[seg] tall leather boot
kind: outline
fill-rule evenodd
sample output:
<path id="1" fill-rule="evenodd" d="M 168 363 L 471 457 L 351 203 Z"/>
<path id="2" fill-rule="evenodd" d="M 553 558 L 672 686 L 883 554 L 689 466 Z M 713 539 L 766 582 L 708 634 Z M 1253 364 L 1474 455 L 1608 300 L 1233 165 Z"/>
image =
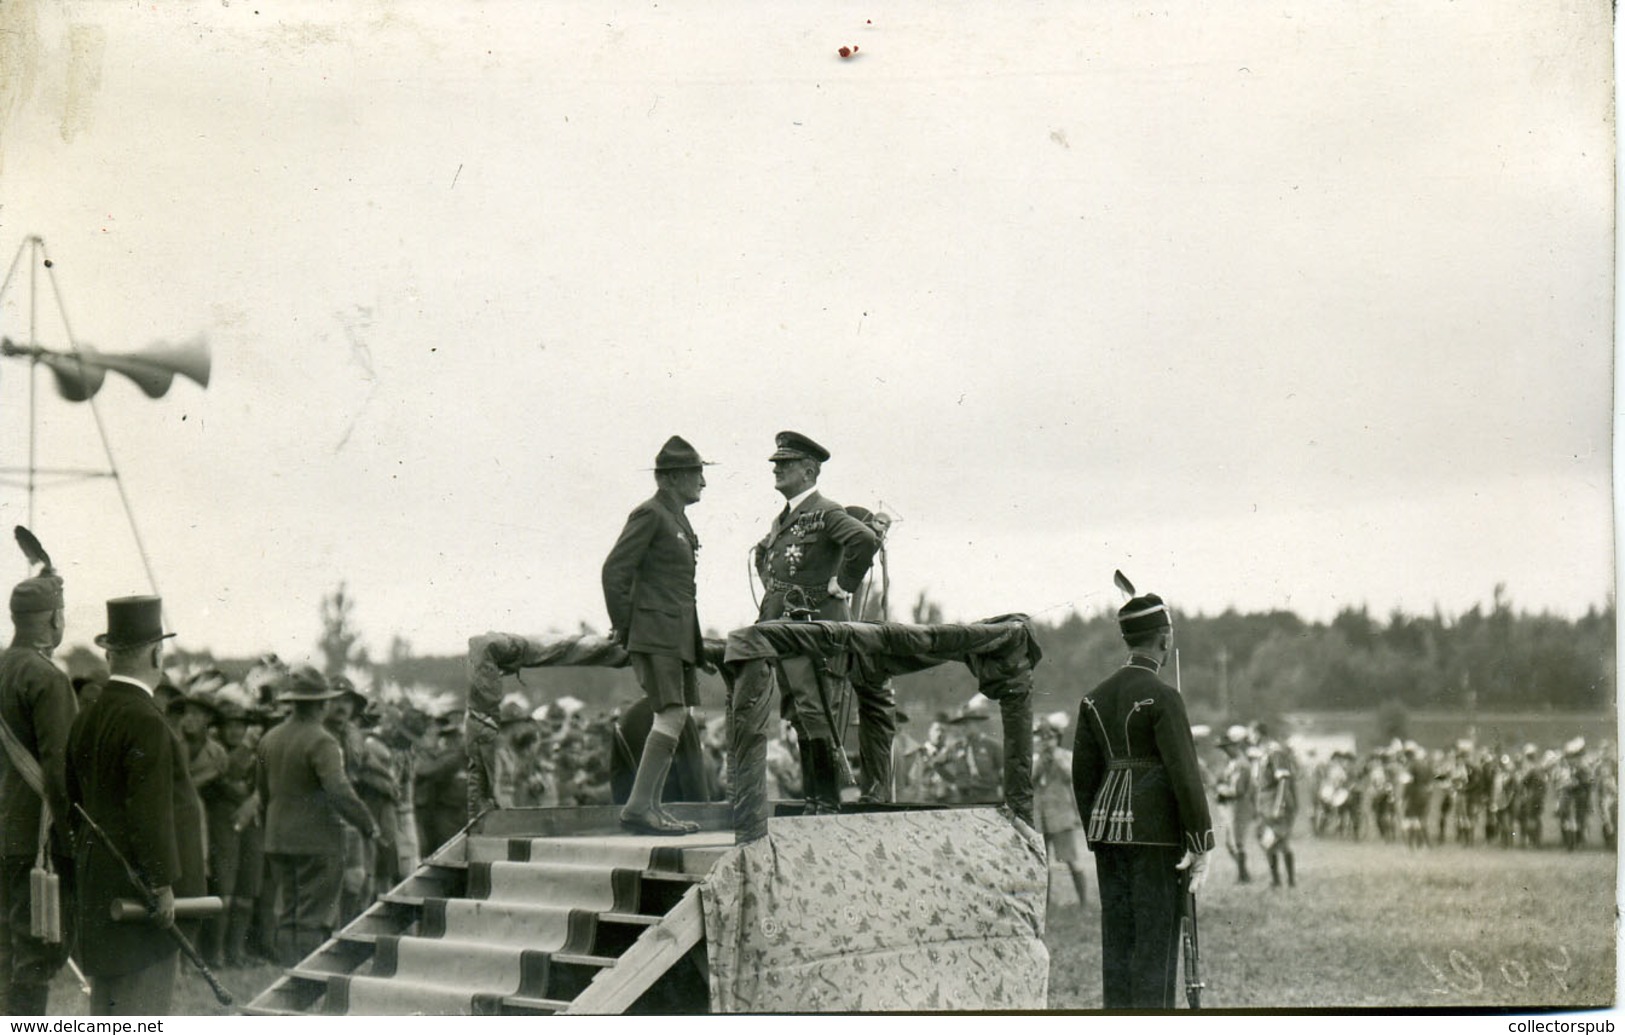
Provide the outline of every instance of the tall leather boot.
<path id="1" fill-rule="evenodd" d="M 1271 874 L 1272 883 L 1272 887 L 1278 887 L 1281 885 L 1277 858 L 1275 854 L 1271 853 L 1267 855 L 1267 860 Z"/>
<path id="2" fill-rule="evenodd" d="M 807 797 L 811 815 L 839 814 L 839 785 L 833 746 L 828 740 L 810 740 L 808 746 L 812 759 L 810 773 L 812 790 Z"/>
<path id="3" fill-rule="evenodd" d="M 227 966 L 246 966 L 249 962 L 249 954 L 247 944 L 252 915 L 252 901 L 233 899 L 229 907 L 225 940 L 225 962 Z"/>
<path id="4" fill-rule="evenodd" d="M 1289 887 L 1295 887 L 1295 858 L 1292 852 L 1288 851 L 1284 853 L 1284 858 L 1287 877 L 1287 883 Z"/>

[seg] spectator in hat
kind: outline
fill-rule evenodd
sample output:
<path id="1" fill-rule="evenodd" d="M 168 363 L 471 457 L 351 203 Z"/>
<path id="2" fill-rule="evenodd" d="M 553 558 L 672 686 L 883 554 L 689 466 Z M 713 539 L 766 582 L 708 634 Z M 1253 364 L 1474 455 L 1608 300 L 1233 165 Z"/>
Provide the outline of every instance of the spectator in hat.
<path id="1" fill-rule="evenodd" d="M 1129 651 L 1128 662 L 1084 697 L 1075 727 L 1073 776 L 1075 795 L 1095 857 L 1101 908 L 1104 1005 L 1106 1009 L 1173 1009 L 1179 946 L 1179 930 L 1184 892 L 1195 894 L 1203 884 L 1215 840 L 1189 722 L 1180 693 L 1158 676 L 1172 646 L 1173 631 L 1170 610 L 1158 595 L 1148 594 L 1131 598 L 1118 612 L 1119 627 Z"/>
<path id="2" fill-rule="evenodd" d="M 1237 724 L 1228 727 L 1218 745 L 1227 759 L 1215 786 L 1215 795 L 1223 817 L 1225 848 L 1236 864 L 1238 883 L 1250 883 L 1247 860 L 1246 840 L 1253 824 L 1256 804 L 1253 790 L 1252 765 L 1245 753 L 1249 738 L 1247 727 Z"/>
<path id="3" fill-rule="evenodd" d="M 218 933 L 212 937 L 219 943 L 225 966 L 240 966 L 248 962 L 247 940 L 252 912 L 259 893 L 263 863 L 261 830 L 257 822 L 258 803 L 255 799 L 256 755 L 247 740 L 251 721 L 249 696 L 242 686 L 234 683 L 223 686 L 214 699 L 219 713 L 215 726 L 227 757 L 224 771 L 216 783 L 213 796 L 203 796 L 210 837 L 210 878 L 213 892 L 223 899 L 223 912 L 213 921 Z"/>
<path id="4" fill-rule="evenodd" d="M 1057 712 L 1035 722 L 1034 797 L 1034 826 L 1044 835 L 1049 861 L 1063 863 L 1071 876 L 1080 909 L 1088 909 L 1087 882 L 1083 867 L 1082 824 L 1075 801 L 1071 778 L 1072 752 L 1062 746 L 1062 738 L 1069 724 L 1067 713 Z"/>
<path id="5" fill-rule="evenodd" d="M 5 742 L 0 754 L 0 1008 L 13 1017 L 46 1014 L 48 984 L 69 956 L 69 939 L 51 943 L 30 934 L 30 870 L 47 859 L 59 877 L 60 903 L 71 911 L 73 872 L 69 842 L 66 760 L 70 729 L 79 706 L 66 676 L 49 660 L 64 636 L 63 581 L 53 573 L 22 580 L 10 593 L 13 640 L 0 658 L 0 741 Z"/>
<path id="6" fill-rule="evenodd" d="M 791 618 L 851 621 L 850 598 L 860 587 L 880 543 L 874 529 L 816 489 L 822 463 L 830 459 L 829 451 L 803 434 L 786 430 L 777 435 L 771 457 L 775 487 L 787 502 L 752 553 L 764 590 L 757 621 Z M 828 714 L 843 715 L 849 682 L 832 670 L 829 659 L 815 659 L 816 668 L 786 663 L 788 709 L 801 747 L 804 793 L 810 812 L 839 812 L 842 765 L 838 759 L 841 731 L 832 729 Z M 860 772 L 867 774 L 860 792 L 874 800 L 889 800 L 892 789 L 890 747 L 896 729 L 888 685 L 860 686 Z M 830 707 L 827 715 L 814 680 L 822 683 Z"/>
<path id="7" fill-rule="evenodd" d="M 464 744 L 463 725 L 454 716 L 442 716 L 433 723 L 423 736 L 415 767 L 414 802 L 421 852 L 426 858 L 455 836 L 468 822 L 468 759 Z"/>
<path id="8" fill-rule="evenodd" d="M 695 668 L 704 662 L 704 647 L 697 612 L 695 580 L 700 543 L 685 509 L 699 500 L 706 485 L 701 455 L 680 436 L 671 436 L 657 455 L 654 468 L 656 494 L 633 509 L 602 567 L 602 588 L 614 640 L 628 651 L 632 668 L 652 711 L 651 728 L 642 743 L 634 778 L 620 817 L 623 827 L 642 834 L 677 835 L 698 830 L 698 824 L 679 819 L 662 805 L 667 776 L 689 720 L 688 709 L 699 706 Z"/>
<path id="9" fill-rule="evenodd" d="M 345 774 L 342 748 L 322 722 L 328 703 L 340 695 L 315 668 L 305 665 L 293 669 L 280 699 L 293 707 L 288 717 L 263 737 L 258 746 L 257 784 L 265 831 L 264 850 L 279 893 L 275 942 L 280 965 L 292 967 L 329 938 L 336 924 L 343 881 L 345 824 L 354 827 L 370 838 L 376 834 L 375 822 Z"/>
<path id="10" fill-rule="evenodd" d="M 362 772 L 365 762 L 364 739 L 358 720 L 370 703 L 348 676 L 339 673 L 328 677 L 329 687 L 338 694 L 328 703 L 322 723 L 339 743 L 344 760 L 345 775 L 361 797 Z M 376 851 L 376 845 L 351 824 L 344 827 L 344 860 L 338 926 L 345 926 L 371 903 L 371 877 Z"/>
<path id="11" fill-rule="evenodd" d="M 73 804 L 83 809 L 107 837 L 87 831 L 78 844 L 78 956 L 91 984 L 91 1010 L 96 1015 L 170 1015 L 179 948 L 167 928 L 175 925 L 175 899 L 205 893 L 205 827 L 202 805 L 189 779 L 185 747 L 167 724 L 153 694 L 162 676 L 163 641 L 173 635 L 162 632 L 162 602 L 156 595 L 113 599 L 107 602 L 107 630 L 94 641 L 105 650 L 111 676 L 99 698 L 76 719 L 69 740 L 68 793 Z M 142 876 L 158 905 L 149 923 L 115 923 L 110 916 L 114 899 L 145 900 L 146 893 L 132 884 L 119 855 Z M 195 936 L 196 924 L 182 923 L 182 935 Z"/>

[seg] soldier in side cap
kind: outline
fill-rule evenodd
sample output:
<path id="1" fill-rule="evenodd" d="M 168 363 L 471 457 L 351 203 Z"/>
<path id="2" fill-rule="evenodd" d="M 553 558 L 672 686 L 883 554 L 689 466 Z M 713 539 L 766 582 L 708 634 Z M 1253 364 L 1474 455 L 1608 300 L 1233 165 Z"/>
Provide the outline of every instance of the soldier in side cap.
<path id="1" fill-rule="evenodd" d="M 754 562 L 764 587 L 758 622 L 790 617 L 834 621 L 851 621 L 849 598 L 859 588 L 880 543 L 875 531 L 840 505 L 817 492 L 822 463 L 830 459 L 830 452 L 803 434 L 787 430 L 776 435 L 772 461 L 775 486 L 787 502 L 754 550 Z M 794 696 L 792 720 L 801 749 L 805 794 L 811 812 L 836 812 L 839 808 L 839 730 L 833 729 L 822 705 L 805 688 Z M 895 729 L 891 702 L 878 696 L 860 708 L 860 767 L 866 774 L 884 775 L 862 790 L 874 797 L 889 796 L 890 778 L 890 748 Z M 819 671 L 806 677 L 823 681 L 833 715 L 840 721 L 848 685 L 823 658 Z M 886 687 L 859 687 L 861 693 L 886 695 Z"/>
<path id="2" fill-rule="evenodd" d="M 602 588 L 614 638 L 629 652 L 631 665 L 654 713 L 650 730 L 643 742 L 629 796 L 619 816 L 624 827 L 643 834 L 676 835 L 699 830 L 698 824 L 678 819 L 661 804 L 665 784 L 692 708 L 699 705 L 695 668 L 704 662 L 702 635 L 697 613 L 695 573 L 700 542 L 684 511 L 699 500 L 706 485 L 701 455 L 680 436 L 671 436 L 657 455 L 654 468 L 656 494 L 633 509 L 602 567 Z"/>
<path id="3" fill-rule="evenodd" d="M 14 587 L 9 601 L 15 636 L 0 658 L 0 717 L 6 732 L 0 733 L 6 750 L 0 752 L 0 1008 L 13 1017 L 45 1014 L 48 984 L 68 956 L 67 938 L 53 944 L 32 936 L 30 921 L 30 872 L 42 855 L 49 857 L 60 879 L 61 903 L 72 904 L 72 863 L 66 834 L 68 811 L 65 764 L 70 727 L 78 710 L 74 691 L 67 677 L 49 659 L 64 635 L 64 600 L 62 579 L 53 574 L 28 578 Z M 45 808 L 37 788 L 43 789 Z"/>
<path id="4" fill-rule="evenodd" d="M 205 821 L 203 807 L 189 777 L 186 749 L 154 701 L 154 690 L 162 676 L 163 642 L 175 634 L 162 631 L 162 602 L 157 596 L 136 596 L 107 601 L 107 631 L 94 640 L 105 651 L 111 675 L 102 693 L 75 721 L 69 740 L 68 789 L 70 800 L 85 811 L 106 834 L 111 846 L 95 835 L 81 837 L 77 853 L 79 958 L 91 983 L 91 1009 L 97 1015 L 168 1015 L 171 1007 L 179 951 L 167 928 L 175 925 L 175 900 L 205 893 Z M 144 899 L 117 856 L 121 855 L 150 886 L 158 902 L 153 922 L 114 923 L 110 911 L 114 898 Z M 182 923 L 183 935 L 196 938 L 196 924 Z"/>
<path id="5" fill-rule="evenodd" d="M 1215 841 L 1190 726 L 1180 693 L 1157 675 L 1172 646 L 1172 623 L 1168 607 L 1155 593 L 1131 598 L 1118 613 L 1119 627 L 1130 652 L 1126 664 L 1083 698 L 1076 725 L 1072 778 L 1089 845 L 1094 850 L 1101 903 L 1104 1005 L 1106 1009 L 1173 1009 L 1182 897 L 1201 888 Z"/>

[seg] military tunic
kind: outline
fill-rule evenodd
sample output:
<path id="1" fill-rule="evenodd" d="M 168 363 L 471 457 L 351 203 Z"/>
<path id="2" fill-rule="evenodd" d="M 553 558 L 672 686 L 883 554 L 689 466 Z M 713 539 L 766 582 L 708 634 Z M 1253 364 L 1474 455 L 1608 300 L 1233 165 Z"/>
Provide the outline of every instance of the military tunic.
<path id="1" fill-rule="evenodd" d="M 1102 908 L 1103 987 L 1106 1009 L 1172 1009 L 1177 972 L 1182 877 L 1175 868 L 1184 852 L 1203 853 L 1212 850 L 1215 840 L 1188 719 L 1180 694 L 1156 675 L 1158 663 L 1139 655 L 1084 697 L 1075 728 L 1073 778 L 1075 795 L 1095 857 Z"/>

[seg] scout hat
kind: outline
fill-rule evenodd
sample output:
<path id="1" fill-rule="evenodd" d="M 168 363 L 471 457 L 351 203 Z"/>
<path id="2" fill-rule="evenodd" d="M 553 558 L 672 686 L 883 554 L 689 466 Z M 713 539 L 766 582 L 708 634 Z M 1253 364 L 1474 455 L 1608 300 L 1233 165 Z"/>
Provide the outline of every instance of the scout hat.
<path id="1" fill-rule="evenodd" d="M 679 436 L 672 435 L 657 454 L 654 471 L 665 471 L 687 469 L 712 465 L 702 459 L 696 450 L 685 440 Z"/>
<path id="2" fill-rule="evenodd" d="M 106 601 L 107 632 L 96 636 L 94 640 L 97 646 L 110 650 L 127 650 L 142 647 L 177 635 L 162 632 L 162 602 L 159 596 L 130 596 Z"/>
<path id="3" fill-rule="evenodd" d="M 1125 637 L 1172 626 L 1170 609 L 1158 595 L 1151 593 L 1134 597 L 1120 608 L 1117 615 L 1121 632 Z"/>
<path id="4" fill-rule="evenodd" d="M 357 689 L 354 683 L 348 676 L 341 674 L 336 674 L 328 681 L 331 689 L 335 691 L 337 696 L 350 698 L 354 706 L 354 715 L 358 718 L 365 714 L 371 705 L 371 701 Z"/>
<path id="5" fill-rule="evenodd" d="M 781 431 L 775 437 L 775 451 L 768 459 L 774 462 L 785 460 L 815 460 L 821 462 L 831 459 L 828 450 L 804 435 L 791 431 Z"/>
<path id="6" fill-rule="evenodd" d="M 313 701 L 325 701 L 341 696 L 344 691 L 332 689 L 323 675 L 311 665 L 298 665 L 289 672 L 284 685 L 276 699 L 280 702 Z"/>

